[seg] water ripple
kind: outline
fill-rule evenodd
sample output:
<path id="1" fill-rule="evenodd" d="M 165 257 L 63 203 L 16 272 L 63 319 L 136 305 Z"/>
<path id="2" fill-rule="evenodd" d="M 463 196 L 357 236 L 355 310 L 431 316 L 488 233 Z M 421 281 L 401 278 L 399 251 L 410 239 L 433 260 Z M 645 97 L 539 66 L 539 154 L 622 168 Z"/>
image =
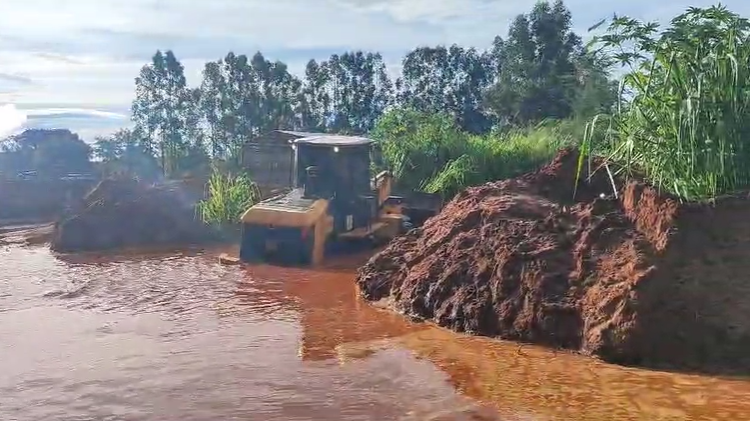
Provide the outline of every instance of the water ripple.
<path id="1" fill-rule="evenodd" d="M 37 420 L 200 421 L 217 419 L 268 420 L 401 420 L 405 421 L 492 420 L 695 420 L 750 419 L 750 382 L 642 371 L 604 365 L 585 358 L 528 347 L 519 355 L 518 345 L 461 336 L 424 325 L 412 325 L 397 315 L 374 309 L 358 299 L 352 282 L 353 272 L 344 265 L 315 271 L 258 266 L 247 268 L 220 266 L 216 258 L 220 251 L 178 251 L 167 253 L 124 253 L 120 255 L 59 257 L 42 248 L 14 247 L 0 250 L 0 395 L 0 420 Z"/>

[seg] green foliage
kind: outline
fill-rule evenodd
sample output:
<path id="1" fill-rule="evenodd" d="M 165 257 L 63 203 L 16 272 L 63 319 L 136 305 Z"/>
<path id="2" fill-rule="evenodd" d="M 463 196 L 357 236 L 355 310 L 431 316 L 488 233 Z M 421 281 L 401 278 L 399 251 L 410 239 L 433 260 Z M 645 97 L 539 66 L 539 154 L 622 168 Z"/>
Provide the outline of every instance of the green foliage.
<path id="1" fill-rule="evenodd" d="M 150 153 L 159 155 L 164 175 L 174 175 L 180 168 L 180 160 L 186 153 L 189 143 L 189 135 L 197 132 L 196 127 L 190 127 L 190 123 L 198 123 L 190 116 L 194 106 L 195 95 L 187 87 L 183 66 L 171 51 L 157 51 L 151 62 L 142 68 L 136 80 L 136 96 L 132 105 L 132 116 L 138 130 L 143 133 L 148 142 L 144 144 Z"/>
<path id="2" fill-rule="evenodd" d="M 488 109 L 500 123 L 521 126 L 551 118 L 562 119 L 578 116 L 588 116 L 607 108 L 615 101 L 615 92 L 606 72 L 607 63 L 583 51 L 580 38 L 571 31 L 571 14 L 562 1 L 558 0 L 552 4 L 545 2 L 537 2 L 530 14 L 518 15 L 511 25 L 507 39 L 496 38 L 492 54 L 499 70 L 496 82 L 487 93 L 485 100 Z"/>
<path id="3" fill-rule="evenodd" d="M 644 175 L 658 186 L 687 199 L 705 199 L 750 186 L 750 149 L 742 142 L 750 133 L 750 119 L 745 118 L 750 105 L 750 23 L 723 7 L 691 8 L 660 33 L 658 25 L 616 16 L 606 34 L 593 40 L 598 49 L 584 49 L 580 37 L 571 31 L 572 16 L 561 0 L 537 3 L 529 13 L 520 15 L 512 22 L 506 38 L 497 37 L 486 52 L 459 46 L 421 46 L 403 57 L 403 74 L 392 82 L 380 53 L 349 50 L 320 62 L 311 59 L 301 79 L 291 74 L 285 63 L 269 61 L 259 52 L 251 57 L 229 53 L 223 58 L 205 65 L 201 86 L 188 88 L 182 64 L 171 51 L 158 51 L 137 77 L 132 112 L 135 128 L 97 141 L 95 152 L 105 164 L 137 173 L 157 161 L 165 176 L 176 176 L 189 170 L 224 167 L 224 173 L 240 169 L 241 145 L 259 134 L 275 129 L 367 135 L 379 140 L 384 163 L 392 168 L 401 187 L 440 192 L 448 196 L 468 185 L 509 177 L 528 170 L 549 158 L 559 146 L 580 138 L 584 153 L 605 155 L 622 171 Z M 51 173 L 87 171 L 91 149 L 69 131 L 50 142 L 42 142 L 32 133 L 4 141 L 4 166 L 15 172 L 33 168 Z M 221 200 L 237 201 L 230 187 L 250 180 L 220 177 L 216 172 L 211 178 Z M 615 63 L 629 68 L 619 86 L 610 79 L 609 70 Z M 217 204 L 203 206 L 213 212 L 228 212 Z"/>
<path id="4" fill-rule="evenodd" d="M 522 126 L 549 118 L 582 117 L 609 110 L 615 92 L 601 57 L 583 53 L 579 37 L 570 31 L 571 14 L 561 1 L 538 3 L 529 14 L 519 16 L 511 27 L 507 40 L 497 37 L 491 48 L 484 51 L 455 45 L 421 46 L 406 54 L 402 61 L 403 70 L 400 78 L 392 81 L 380 52 L 347 51 L 322 61 L 310 60 L 301 79 L 291 74 L 285 63 L 269 61 L 260 51 L 250 57 L 232 52 L 218 60 L 206 63 L 200 87 L 187 87 L 183 66 L 171 51 L 157 52 L 136 78 L 136 96 L 131 109 L 136 131 L 142 134 L 142 148 L 159 160 L 164 175 L 172 177 L 220 162 L 228 168 L 240 169 L 242 145 L 255 137 L 275 129 L 330 133 L 369 135 L 388 108 L 408 108 L 443 120 L 442 124 L 426 124 L 424 130 L 440 130 L 439 136 L 451 136 L 451 142 L 435 143 L 420 158 L 410 151 L 411 158 L 429 163 L 421 171 L 433 176 L 464 148 L 470 134 L 487 134 L 495 127 Z M 414 163 L 404 162 L 408 168 L 414 169 Z"/>
<path id="5" fill-rule="evenodd" d="M 352 134 L 363 134 L 372 129 L 376 121 L 393 99 L 393 84 L 389 77 L 384 61 L 380 53 L 354 51 L 331 55 L 329 59 L 320 63 L 312 59 L 307 65 L 300 106 L 302 129 Z"/>
<path id="6" fill-rule="evenodd" d="M 395 109 L 385 114 L 379 121 L 369 136 L 379 141 L 383 161 L 389 167 L 400 186 L 409 189 L 423 189 L 451 160 L 460 156 L 466 145 L 469 136 L 458 128 L 450 114 L 429 113 L 421 112 L 411 109 Z"/>
<path id="7" fill-rule="evenodd" d="M 529 129 L 484 135 L 471 135 L 460 130 L 448 115 L 423 113 L 409 109 L 388 112 L 374 129 L 373 136 L 380 141 L 385 163 L 393 172 L 399 186 L 408 189 L 415 189 L 441 194 L 448 199 L 464 188 L 490 181 L 510 178 L 535 169 L 550 159 L 559 148 L 572 141 L 568 126 L 558 123 L 545 123 Z"/>
<path id="8" fill-rule="evenodd" d="M 750 121 L 747 117 L 750 103 L 750 23 L 722 6 L 704 9 L 694 8 L 675 18 L 667 29 L 659 34 L 657 24 L 645 23 L 624 17 L 615 18 L 606 34 L 596 40 L 601 49 L 611 54 L 631 70 L 624 76 L 622 88 L 628 101 L 620 103 L 615 114 L 595 118 L 590 125 L 605 135 L 598 140 L 587 133 L 584 150 L 598 148 L 627 171 L 640 173 L 657 186 L 688 200 L 711 199 L 723 194 L 746 188 L 750 185 L 750 149 L 745 145 L 750 131 Z"/>
<path id="9" fill-rule="evenodd" d="M 207 125 L 208 151 L 211 157 L 232 162 L 234 166 L 239 166 L 242 144 L 251 137 L 275 129 L 297 127 L 294 101 L 302 83 L 290 74 L 285 63 L 268 61 L 261 53 L 257 53 L 251 58 L 230 52 L 223 59 L 206 63 L 203 72 L 203 80 L 199 90 L 201 94 L 198 102 L 199 118 Z"/>
<path id="10" fill-rule="evenodd" d="M 148 152 L 148 146 L 144 144 L 145 140 L 140 132 L 122 128 L 110 136 L 104 137 L 97 137 L 93 149 L 95 156 L 101 160 L 103 172 L 108 175 L 119 174 L 125 174 L 145 179 L 153 179 L 159 176 L 160 170 L 155 157 Z"/>
<path id="11" fill-rule="evenodd" d="M 245 175 L 234 176 L 215 171 L 211 175 L 207 184 L 208 198 L 198 203 L 198 211 L 202 220 L 207 224 L 218 225 L 233 225 L 238 223 L 243 212 L 260 200 L 260 193 L 257 186 Z"/>
<path id="12" fill-rule="evenodd" d="M 471 136 L 462 155 L 450 161 L 426 186 L 426 192 L 440 193 L 449 198 L 467 187 L 492 181 L 510 178 L 535 170 L 550 160 L 560 147 L 568 143 L 570 139 L 562 137 L 562 133 L 553 126 L 540 126 L 531 129 L 523 130 L 515 130 L 500 136 Z"/>
<path id="13" fill-rule="evenodd" d="M 88 173 L 92 171 L 92 165 L 90 161 L 92 150 L 79 136 L 66 129 L 55 129 L 51 130 L 37 129 L 28 129 L 22 133 L 0 141 L 0 152 L 4 154 L 2 171 L 11 175 L 21 171 L 33 170 L 43 177 L 56 177 L 63 176 L 69 173 Z"/>
<path id="14" fill-rule="evenodd" d="M 397 81 L 398 91 L 398 101 L 401 105 L 425 112 L 444 112 L 454 117 L 461 128 L 467 131 L 477 133 L 485 132 L 491 125 L 491 121 L 481 108 L 484 91 L 493 82 L 494 74 L 492 55 L 486 52 L 482 53 L 473 48 L 466 48 L 456 45 L 449 46 L 419 47 L 406 54 L 402 62 L 402 77 Z"/>

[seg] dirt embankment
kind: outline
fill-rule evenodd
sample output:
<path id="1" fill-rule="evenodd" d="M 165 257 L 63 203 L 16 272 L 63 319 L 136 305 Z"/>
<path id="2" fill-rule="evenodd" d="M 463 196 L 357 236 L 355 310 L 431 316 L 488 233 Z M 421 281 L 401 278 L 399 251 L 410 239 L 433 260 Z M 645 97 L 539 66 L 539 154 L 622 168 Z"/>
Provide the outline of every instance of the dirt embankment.
<path id="1" fill-rule="evenodd" d="M 388 300 L 396 310 L 455 330 L 570 349 L 618 363 L 700 370 L 731 370 L 750 373 L 750 285 L 747 275 L 750 264 L 750 199 L 744 198 L 724 199 L 713 205 L 682 204 L 646 185 L 633 182 L 621 187 L 619 198 L 614 199 L 606 172 L 596 173 L 590 183 L 579 185 L 576 200 L 572 200 L 577 154 L 567 149 L 536 173 L 468 189 L 456 197 L 439 215 L 391 244 L 360 269 L 357 281 L 363 295 L 371 301 Z"/>
<path id="2" fill-rule="evenodd" d="M 46 224 L 9 225 L 0 227 L 0 246 L 9 245 L 17 245 L 28 246 L 41 245 L 49 242 L 52 236 L 54 225 L 50 223 Z"/>
<path id="3" fill-rule="evenodd" d="M 53 250 L 63 252 L 92 251 L 128 247 L 173 244 L 193 244 L 216 238 L 215 232 L 198 220 L 194 206 L 202 197 L 202 192 L 185 183 L 177 181 L 160 184 L 155 186 L 133 180 L 108 180 L 101 182 L 86 196 L 75 210 L 55 224 L 51 245 Z"/>
<path id="4" fill-rule="evenodd" d="M 96 185 L 96 181 L 86 180 L 61 180 L 57 179 L 25 180 L 6 180 L 0 181 L 0 224 L 4 225 L 31 222 L 50 222 L 59 217 L 70 203 L 77 201 Z"/>

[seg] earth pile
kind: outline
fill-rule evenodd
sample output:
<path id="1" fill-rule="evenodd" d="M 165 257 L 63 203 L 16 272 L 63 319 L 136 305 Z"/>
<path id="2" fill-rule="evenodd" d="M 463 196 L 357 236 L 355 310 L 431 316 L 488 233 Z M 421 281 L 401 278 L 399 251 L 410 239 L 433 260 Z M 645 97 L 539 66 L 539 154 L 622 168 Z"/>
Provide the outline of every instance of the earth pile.
<path id="1" fill-rule="evenodd" d="M 367 300 L 380 301 L 409 316 L 460 331 L 574 350 L 615 363 L 702 370 L 750 370 L 750 271 L 750 200 L 746 197 L 725 198 L 713 204 L 684 204 L 644 183 L 615 181 L 619 194 L 615 196 L 607 171 L 596 171 L 589 181 L 580 183 L 573 199 L 578 153 L 569 149 L 561 151 L 551 163 L 532 174 L 470 188 L 455 197 L 442 211 L 423 226 L 392 242 L 360 269 L 356 283 Z"/>
<path id="2" fill-rule="evenodd" d="M 202 197 L 202 192 L 184 183 L 177 181 L 154 185 L 129 179 L 108 179 L 100 182 L 89 194 L 85 196 L 79 206 L 55 224 L 51 246 L 53 250 L 63 252 L 91 251 L 130 247 L 158 245 L 195 244 L 211 239 L 215 234 L 211 229 L 196 218 L 196 204 Z"/>

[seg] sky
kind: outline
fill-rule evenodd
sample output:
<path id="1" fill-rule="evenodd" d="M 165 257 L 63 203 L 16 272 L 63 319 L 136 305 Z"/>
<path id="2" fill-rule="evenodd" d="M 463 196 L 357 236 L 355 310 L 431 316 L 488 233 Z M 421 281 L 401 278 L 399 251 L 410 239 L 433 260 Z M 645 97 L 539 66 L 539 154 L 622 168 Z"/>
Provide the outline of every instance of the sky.
<path id="1" fill-rule="evenodd" d="M 25 127 L 71 128 L 88 141 L 128 124 L 135 76 L 157 49 L 172 49 L 185 66 L 190 85 L 200 84 L 200 73 L 205 62 L 222 57 L 229 51 L 251 55 L 260 50 L 269 58 L 285 61 L 293 72 L 300 74 L 309 58 L 324 59 L 333 53 L 354 49 L 377 50 L 383 54 L 391 72 L 397 75 L 403 54 L 419 45 L 458 44 L 486 48 L 496 35 L 505 35 L 512 18 L 533 8 L 533 0 L 205 0 L 3 0 L 0 15 L 0 106 L 11 105 L 25 116 Z M 714 1 L 634 0 L 613 3 L 591 0 L 567 0 L 577 32 L 585 33 L 587 28 L 604 18 L 617 14 L 664 22 L 691 6 L 709 6 Z M 750 3 L 745 0 L 727 0 L 722 3 L 742 15 L 750 15 Z"/>

